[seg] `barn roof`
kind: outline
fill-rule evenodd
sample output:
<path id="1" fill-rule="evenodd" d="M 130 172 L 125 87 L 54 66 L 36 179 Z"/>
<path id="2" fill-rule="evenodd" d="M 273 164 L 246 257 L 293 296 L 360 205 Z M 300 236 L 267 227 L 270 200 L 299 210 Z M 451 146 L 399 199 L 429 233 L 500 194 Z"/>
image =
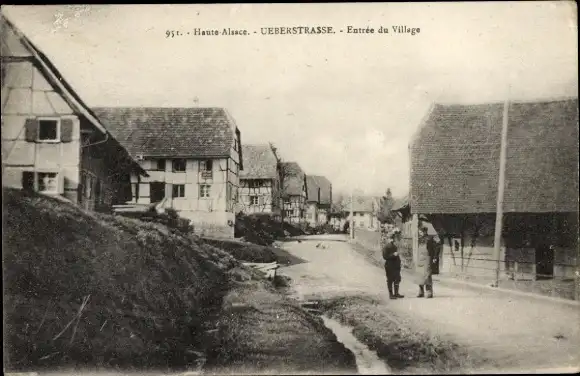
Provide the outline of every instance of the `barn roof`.
<path id="1" fill-rule="evenodd" d="M 240 178 L 252 179 L 276 179 L 278 174 L 277 169 L 277 160 L 275 155 L 271 148 L 268 144 L 255 144 L 251 145 L 242 145 L 244 164 L 244 169 L 240 171 Z"/>
<path id="2" fill-rule="evenodd" d="M 434 105 L 411 144 L 411 207 L 413 213 L 472 213 L 495 212 L 498 186 L 500 145 L 503 111 L 503 103 L 489 103 L 473 105 Z M 578 210 L 578 98 L 525 102 L 514 102 L 509 104 L 504 203 L 504 212 L 562 212 Z"/>
<path id="3" fill-rule="evenodd" d="M 306 178 L 307 182 L 308 196 L 308 202 L 317 202 L 324 205 L 330 205 L 332 200 L 332 186 L 330 182 L 326 177 L 317 175 L 307 175 Z M 318 194 L 320 188 L 320 198 Z"/>
<path id="4" fill-rule="evenodd" d="M 190 108 L 168 107 L 100 107 L 93 109 L 99 118 L 110 128 L 112 132 L 127 148 L 133 156 L 140 155 L 147 157 L 222 157 L 229 156 L 239 131 L 233 120 L 224 108 Z"/>

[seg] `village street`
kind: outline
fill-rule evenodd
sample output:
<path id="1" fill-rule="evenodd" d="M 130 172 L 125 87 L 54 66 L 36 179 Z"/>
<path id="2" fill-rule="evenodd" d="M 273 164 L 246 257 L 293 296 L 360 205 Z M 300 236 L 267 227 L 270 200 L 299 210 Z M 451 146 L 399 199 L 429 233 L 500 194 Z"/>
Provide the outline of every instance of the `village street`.
<path id="1" fill-rule="evenodd" d="M 536 372 L 540 369 L 551 369 L 578 366 L 579 353 L 576 345 L 580 337 L 580 307 L 552 302 L 500 292 L 436 285 L 434 289 L 435 299 L 416 298 L 417 288 L 408 275 L 404 274 L 400 291 L 406 298 L 389 301 L 383 269 L 371 264 L 361 255 L 352 249 L 345 236 L 339 235 L 306 237 L 299 241 L 286 242 L 284 246 L 285 250 L 304 261 L 283 268 L 279 271 L 292 279 L 292 291 L 297 299 L 325 299 L 339 296 L 368 295 L 382 302 L 385 309 L 405 318 L 412 329 L 453 341 L 473 353 L 487 358 L 490 369 L 501 368 L 502 373 L 512 368 L 516 372 Z"/>

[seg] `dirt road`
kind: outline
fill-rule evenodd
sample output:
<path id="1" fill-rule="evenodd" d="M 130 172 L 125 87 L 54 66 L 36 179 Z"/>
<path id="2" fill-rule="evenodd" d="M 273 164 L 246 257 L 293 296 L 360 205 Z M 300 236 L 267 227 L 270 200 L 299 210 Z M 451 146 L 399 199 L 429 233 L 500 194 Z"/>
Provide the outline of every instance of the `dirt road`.
<path id="1" fill-rule="evenodd" d="M 305 237 L 300 240 L 285 243 L 284 248 L 301 261 L 283 268 L 279 271 L 293 279 L 293 291 L 298 298 L 329 298 L 352 295 L 369 295 L 381 301 L 386 309 L 409 320 L 413 328 L 455 342 L 492 361 L 494 365 L 502 370 L 528 370 L 532 372 L 542 369 L 577 367 L 580 363 L 580 307 L 554 303 L 532 298 L 503 293 L 450 286 L 436 285 L 434 299 L 416 299 L 417 287 L 404 274 L 401 289 L 404 299 L 389 300 L 383 270 L 369 263 L 363 256 L 351 249 L 343 235 Z"/>

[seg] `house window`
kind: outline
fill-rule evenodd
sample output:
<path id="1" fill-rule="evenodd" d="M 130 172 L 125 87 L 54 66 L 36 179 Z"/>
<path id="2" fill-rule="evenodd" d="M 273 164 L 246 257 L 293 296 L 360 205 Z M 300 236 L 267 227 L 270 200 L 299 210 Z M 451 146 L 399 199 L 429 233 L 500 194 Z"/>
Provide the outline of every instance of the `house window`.
<path id="1" fill-rule="evenodd" d="M 173 172 L 185 172 L 186 170 L 186 163 L 185 159 L 176 159 L 172 161 L 172 168 Z"/>
<path id="2" fill-rule="evenodd" d="M 260 180 L 256 179 L 252 179 L 250 180 L 249 181 L 249 188 L 259 188 L 260 186 Z"/>
<path id="3" fill-rule="evenodd" d="M 131 184 L 132 188 L 132 193 L 133 199 L 136 203 L 139 197 L 139 183 L 133 183 Z"/>
<path id="4" fill-rule="evenodd" d="M 203 184 L 199 186 L 199 194 L 200 198 L 209 198 L 210 196 L 211 185 Z"/>
<path id="5" fill-rule="evenodd" d="M 45 193 L 58 193 L 58 186 L 57 173 L 38 173 L 37 176 L 38 191 Z"/>
<path id="6" fill-rule="evenodd" d="M 60 139 L 59 124 L 59 120 L 55 119 L 41 119 L 38 123 L 38 141 L 59 141 Z"/>
<path id="7" fill-rule="evenodd" d="M 360 226 L 361 228 L 364 227 L 364 222 L 360 222 L 359 228 Z"/>
<path id="8" fill-rule="evenodd" d="M 250 204 L 253 205 L 258 205 L 259 201 L 259 200 L 258 196 L 250 196 Z"/>
<path id="9" fill-rule="evenodd" d="M 213 171 L 213 165 L 212 160 L 206 160 L 200 162 L 200 171 Z"/>
<path id="10" fill-rule="evenodd" d="M 173 185 L 172 190 L 172 197 L 175 198 L 181 198 L 185 197 L 185 185 L 183 184 L 176 184 L 178 185 Z"/>
<path id="11" fill-rule="evenodd" d="M 285 217 L 292 217 L 293 211 L 291 210 L 285 210 L 284 213 L 285 213 Z"/>
<path id="12" fill-rule="evenodd" d="M 213 177 L 213 161 L 211 160 L 206 160 L 204 161 L 200 161 L 199 168 L 200 171 L 203 179 L 212 179 Z"/>
<path id="13" fill-rule="evenodd" d="M 165 171 L 166 169 L 166 160 L 162 159 L 156 161 L 156 166 L 155 170 L 160 171 Z"/>

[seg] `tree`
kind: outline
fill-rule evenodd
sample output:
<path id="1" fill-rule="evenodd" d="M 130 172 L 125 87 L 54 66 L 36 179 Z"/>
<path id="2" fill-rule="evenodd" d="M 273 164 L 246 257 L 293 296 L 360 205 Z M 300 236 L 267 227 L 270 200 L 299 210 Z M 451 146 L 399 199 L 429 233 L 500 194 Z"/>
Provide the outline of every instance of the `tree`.
<path id="1" fill-rule="evenodd" d="M 396 215 L 393 211 L 394 200 L 391 191 L 388 187 L 384 196 L 380 199 L 378 211 L 377 216 L 378 221 L 382 224 L 394 224 Z"/>
<path id="2" fill-rule="evenodd" d="M 338 218 L 343 218 L 341 217 L 345 216 L 345 212 L 348 210 L 345 204 L 345 197 L 342 193 L 338 192 L 333 198 L 333 202 L 331 203 L 331 207 L 330 211 L 332 215 Z"/>

